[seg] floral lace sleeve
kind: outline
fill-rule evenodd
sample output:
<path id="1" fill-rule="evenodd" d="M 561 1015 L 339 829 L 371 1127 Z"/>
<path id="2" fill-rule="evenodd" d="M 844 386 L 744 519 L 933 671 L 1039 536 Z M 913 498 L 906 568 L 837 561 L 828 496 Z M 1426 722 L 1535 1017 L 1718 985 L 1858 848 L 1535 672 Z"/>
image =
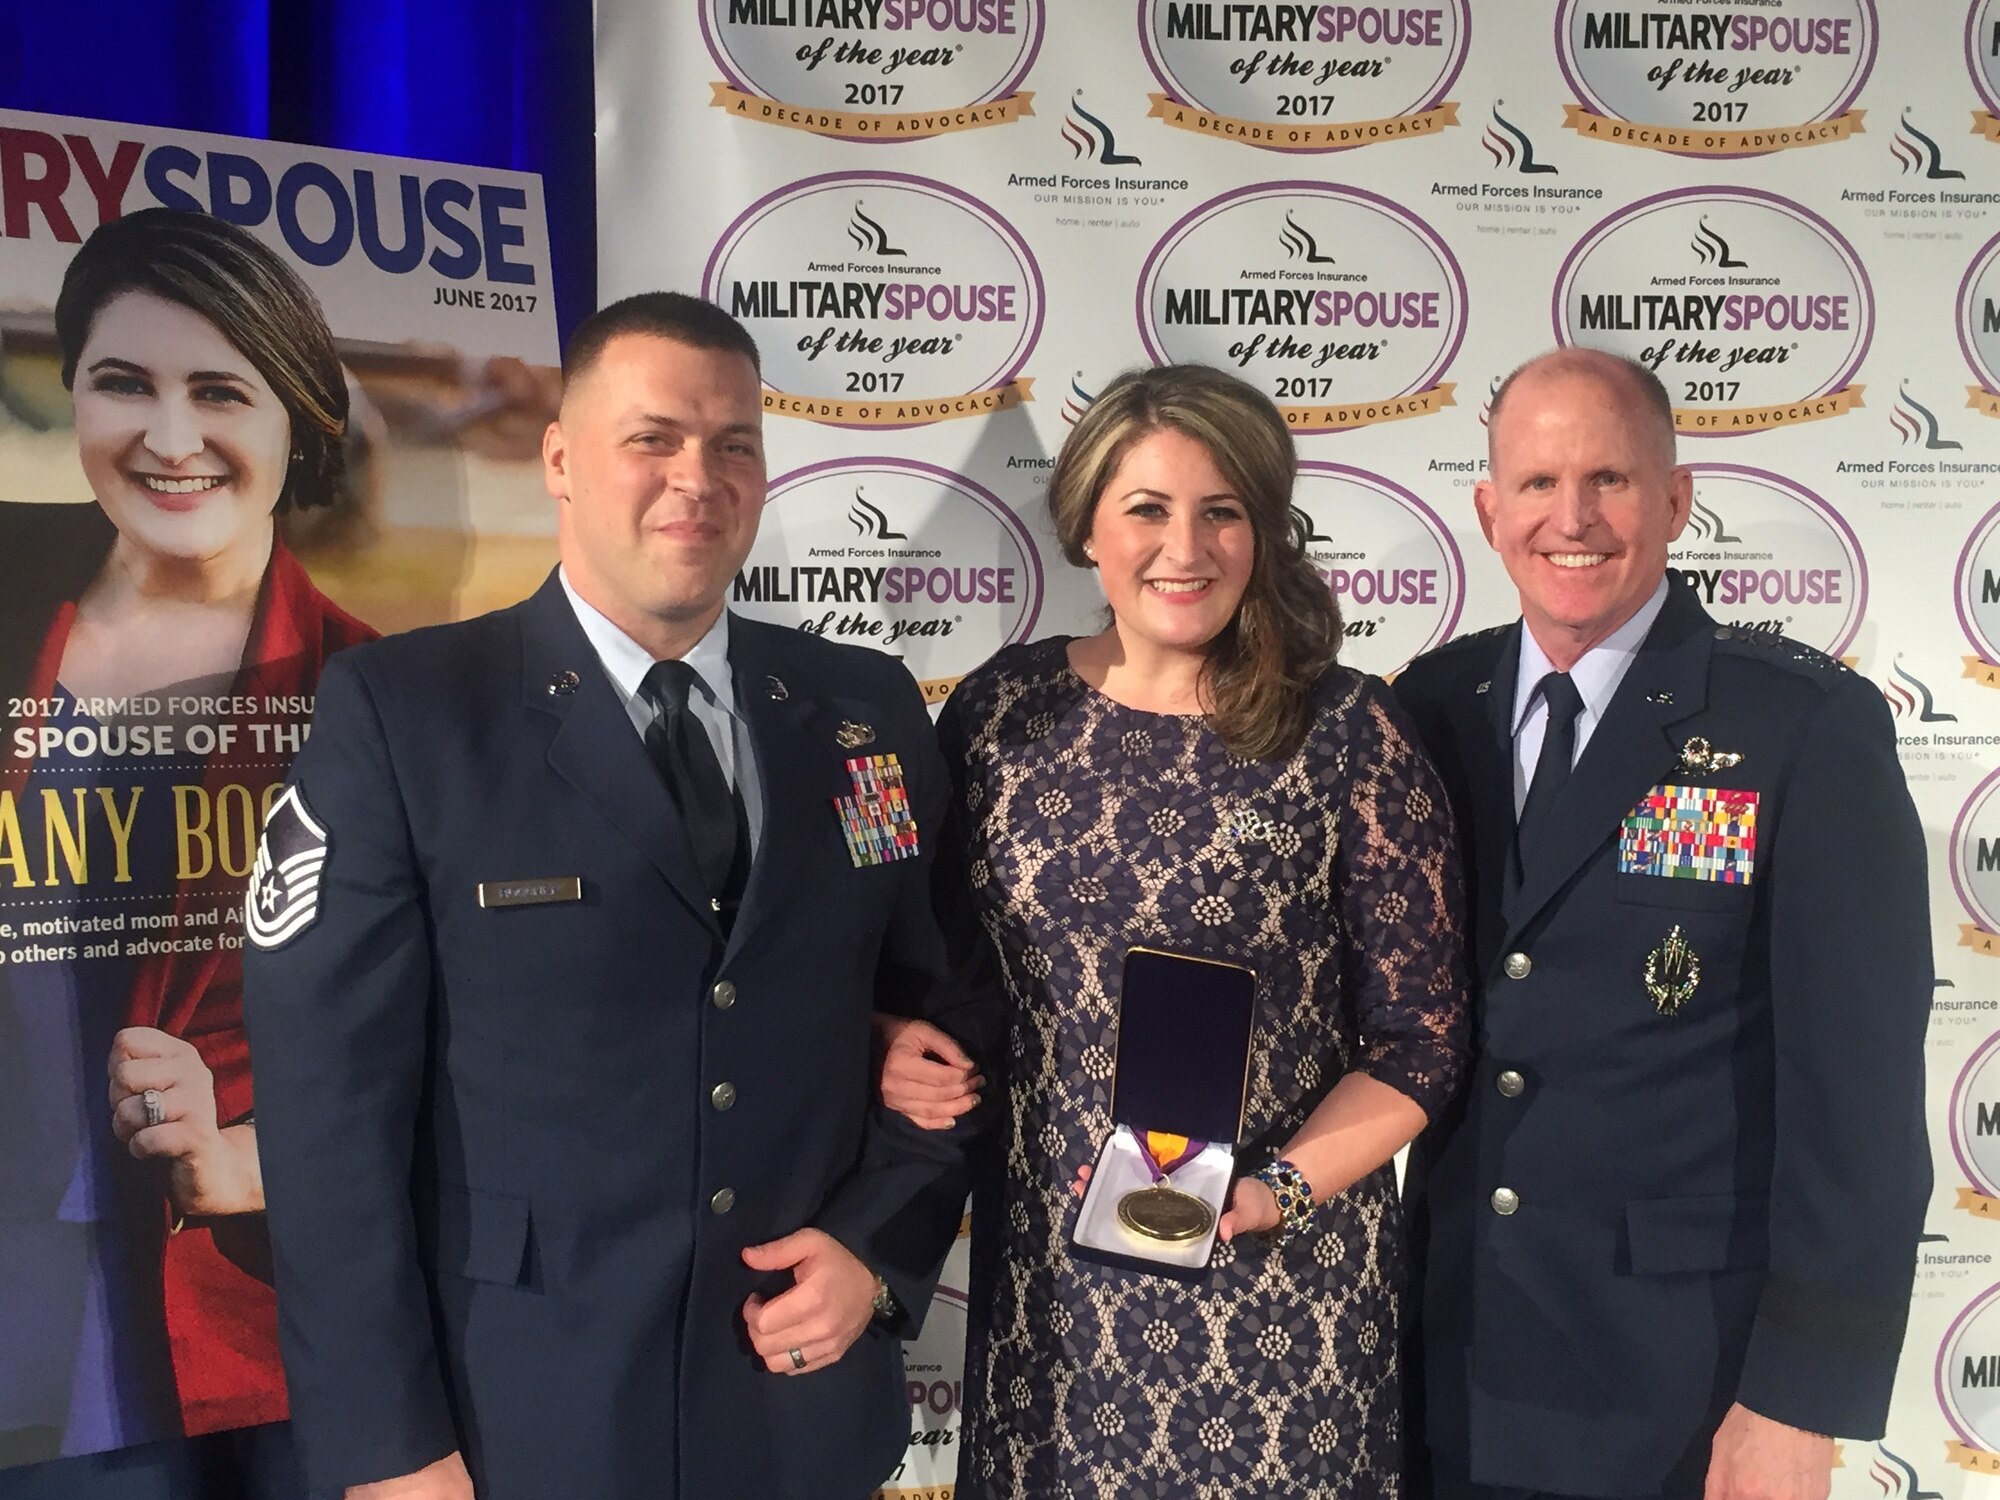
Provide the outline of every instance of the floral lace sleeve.
<path id="1" fill-rule="evenodd" d="M 1355 705 L 1348 746 L 1350 784 L 1341 815 L 1336 887 L 1344 931 L 1343 991 L 1359 1026 L 1356 1069 L 1411 1096 L 1433 1119 L 1459 1088 L 1469 1052 L 1461 867 L 1456 831 L 1443 788 L 1399 707 L 1383 685 L 1371 680 Z"/>

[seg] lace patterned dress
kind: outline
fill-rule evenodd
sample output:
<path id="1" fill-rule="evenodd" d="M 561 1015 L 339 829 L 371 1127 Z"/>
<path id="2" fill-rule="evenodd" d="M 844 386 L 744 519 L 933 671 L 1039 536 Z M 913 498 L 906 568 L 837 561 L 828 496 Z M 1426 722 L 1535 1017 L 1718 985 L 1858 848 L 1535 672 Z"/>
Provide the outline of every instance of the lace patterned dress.
<path id="1" fill-rule="evenodd" d="M 1129 710 L 1089 688 L 1069 669 L 1063 638 L 1005 650 L 953 693 L 939 727 L 959 785 L 969 875 L 1009 1001 L 998 1139 L 976 1195 L 959 1497 L 980 1497 L 1396 1497 L 1401 1463 L 1397 1341 L 1404 1235 L 1391 1168 L 1384 1166 L 1339 1196 L 1282 1251 L 1257 1235 L 1218 1245 L 1205 1280 L 1188 1283 L 1073 1261 L 1066 1246 L 1077 1206 L 1068 1186 L 1108 1134 L 1118 977 L 1124 950 L 1139 943 L 1244 961 L 1259 973 L 1244 1156 L 1254 1165 L 1282 1145 L 1341 1076 L 1360 1069 L 1436 1112 L 1458 1084 L 1466 1043 L 1456 849 L 1445 797 L 1382 682 L 1340 667 L 1327 673 L 1304 746 L 1285 763 L 1233 759 L 1203 719 Z"/>

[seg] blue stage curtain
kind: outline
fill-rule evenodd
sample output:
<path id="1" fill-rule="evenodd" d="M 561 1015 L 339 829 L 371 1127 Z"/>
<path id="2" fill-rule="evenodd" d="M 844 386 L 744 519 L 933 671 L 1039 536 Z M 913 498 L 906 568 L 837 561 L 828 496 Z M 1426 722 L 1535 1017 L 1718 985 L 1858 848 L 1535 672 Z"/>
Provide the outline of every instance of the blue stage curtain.
<path id="1" fill-rule="evenodd" d="M 0 0 L 0 106 L 535 172 L 544 176 L 557 315 L 563 334 L 595 307 L 594 105 L 591 0 Z"/>

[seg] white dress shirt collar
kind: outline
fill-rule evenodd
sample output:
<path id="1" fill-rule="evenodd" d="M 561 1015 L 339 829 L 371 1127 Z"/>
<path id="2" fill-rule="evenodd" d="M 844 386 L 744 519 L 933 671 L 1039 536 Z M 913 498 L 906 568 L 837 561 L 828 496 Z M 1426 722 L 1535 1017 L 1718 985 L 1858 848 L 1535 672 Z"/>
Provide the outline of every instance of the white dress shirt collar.
<path id="1" fill-rule="evenodd" d="M 654 662 L 652 655 L 603 614 L 579 595 L 564 569 L 560 569 L 559 579 L 581 626 L 630 713 L 640 687 Z M 703 637 L 681 658 L 698 674 L 701 689 L 710 702 L 734 719 L 736 715 L 732 678 L 728 656 L 730 615 L 725 607 Z M 652 716 L 648 708 L 633 717 L 642 724 Z"/>
<path id="2" fill-rule="evenodd" d="M 1651 596 L 1629 620 L 1584 654 L 1568 672 L 1583 702 L 1579 723 L 1578 754 L 1587 736 L 1585 726 L 1593 727 L 1600 721 L 1666 601 L 1669 587 L 1664 576 Z M 1531 710 L 1540 706 L 1539 687 L 1543 676 L 1556 669 L 1523 621 L 1520 633 L 1521 645 L 1510 733 L 1519 736 Z"/>

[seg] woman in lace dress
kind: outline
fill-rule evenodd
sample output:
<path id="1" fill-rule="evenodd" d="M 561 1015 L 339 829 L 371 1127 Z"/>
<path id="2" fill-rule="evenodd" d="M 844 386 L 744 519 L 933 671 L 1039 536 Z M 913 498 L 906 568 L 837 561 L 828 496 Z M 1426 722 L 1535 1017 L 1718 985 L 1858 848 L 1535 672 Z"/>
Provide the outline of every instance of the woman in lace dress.
<path id="1" fill-rule="evenodd" d="M 1226 374 L 1199 366 L 1133 371 L 1111 385 L 1070 434 L 1050 481 L 1055 528 L 1070 562 L 1097 569 L 1112 617 L 1100 634 L 1005 649 L 953 693 L 939 727 L 959 782 L 966 873 L 997 956 L 1008 1014 L 993 1165 L 975 1196 L 961 1497 L 1396 1496 L 1401 1458 L 1397 1346 L 1405 1249 L 1390 1160 L 1454 1092 L 1466 1050 L 1457 857 L 1444 795 L 1384 684 L 1334 663 L 1340 628 L 1327 587 L 1305 558 L 1302 520 L 1289 506 L 1296 456 L 1282 416 L 1264 396 Z M 1203 953 L 1254 967 L 1259 980 L 1242 1163 L 1207 1274 L 1194 1284 L 1077 1261 L 1068 1249 L 1079 1181 L 1109 1133 L 1120 960 L 1133 944 Z M 884 1063 L 884 1099 L 922 1124 L 941 1125 L 970 1106 L 978 1081 L 948 1040 L 902 1026 Z"/>

